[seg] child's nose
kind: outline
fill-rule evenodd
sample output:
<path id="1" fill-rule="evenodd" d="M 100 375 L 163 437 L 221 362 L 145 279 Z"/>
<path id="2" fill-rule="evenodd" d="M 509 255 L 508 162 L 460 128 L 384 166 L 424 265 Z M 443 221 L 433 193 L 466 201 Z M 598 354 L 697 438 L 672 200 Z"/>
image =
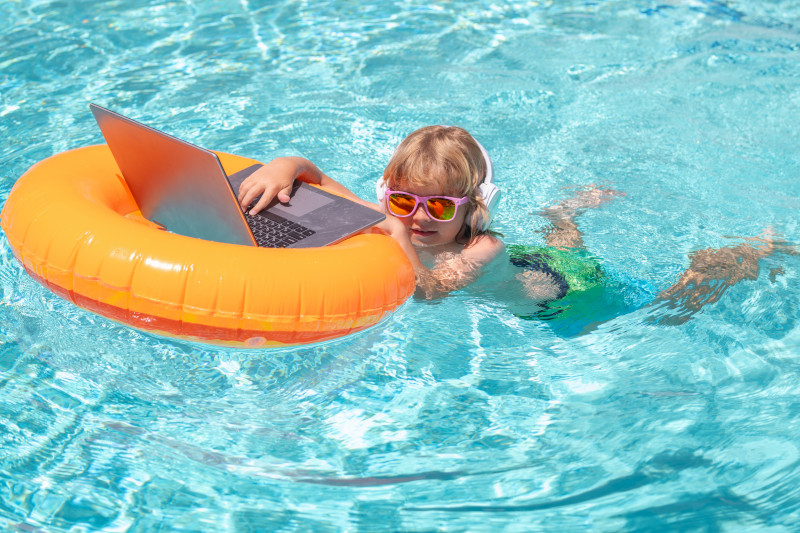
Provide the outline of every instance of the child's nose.
<path id="1" fill-rule="evenodd" d="M 424 206 L 425 205 L 419 204 L 413 216 L 415 220 L 420 221 L 426 221 L 430 219 Z"/>

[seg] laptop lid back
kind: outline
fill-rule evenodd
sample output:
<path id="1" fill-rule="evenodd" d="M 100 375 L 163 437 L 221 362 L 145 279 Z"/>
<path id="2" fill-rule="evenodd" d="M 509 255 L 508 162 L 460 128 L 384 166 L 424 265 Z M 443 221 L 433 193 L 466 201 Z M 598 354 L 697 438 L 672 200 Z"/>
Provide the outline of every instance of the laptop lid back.
<path id="1" fill-rule="evenodd" d="M 144 216 L 178 234 L 226 243 L 252 245 L 256 244 L 246 222 L 218 157 L 212 152 L 149 127 L 94 104 L 89 104 L 92 112 L 134 198 Z"/>

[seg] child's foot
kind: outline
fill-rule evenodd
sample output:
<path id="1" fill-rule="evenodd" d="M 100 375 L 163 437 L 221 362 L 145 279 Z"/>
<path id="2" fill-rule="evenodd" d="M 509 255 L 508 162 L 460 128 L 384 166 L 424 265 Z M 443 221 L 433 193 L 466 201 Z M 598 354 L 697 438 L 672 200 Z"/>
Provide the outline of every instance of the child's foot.
<path id="1" fill-rule="evenodd" d="M 575 218 L 587 209 L 597 207 L 617 197 L 626 196 L 624 193 L 611 188 L 595 185 L 590 185 L 578 191 L 573 197 L 563 201 L 556 205 L 545 209 L 539 213 L 549 220 L 553 226 L 544 230 L 547 245 L 562 249 L 567 248 L 583 248 L 582 232 L 578 229 Z"/>
<path id="2" fill-rule="evenodd" d="M 617 197 L 624 197 L 625 193 L 611 188 L 593 184 L 577 191 L 574 196 L 563 201 L 556 205 L 544 209 L 541 214 L 551 220 L 557 220 L 561 221 L 566 219 L 571 220 L 587 209 L 591 208 L 595 208 L 612 200 Z"/>
<path id="3" fill-rule="evenodd" d="M 789 255 L 800 255 L 800 251 L 798 251 L 798 246 L 788 241 L 771 226 L 763 229 L 759 236 L 744 239 L 745 241 L 754 242 L 753 246 L 757 251 L 761 257 L 765 257 L 774 253 L 781 253 Z"/>

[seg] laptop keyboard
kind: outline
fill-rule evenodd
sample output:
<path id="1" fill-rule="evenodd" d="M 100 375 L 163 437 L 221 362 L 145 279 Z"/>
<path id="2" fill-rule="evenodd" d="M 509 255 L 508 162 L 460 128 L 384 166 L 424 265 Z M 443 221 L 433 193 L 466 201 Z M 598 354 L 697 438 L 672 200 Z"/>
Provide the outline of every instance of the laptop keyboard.
<path id="1" fill-rule="evenodd" d="M 314 231 L 304 226 L 286 219 L 270 212 L 263 211 L 255 215 L 251 215 L 245 212 L 245 217 L 250 228 L 257 242 L 260 247 L 280 248 L 287 247 L 315 233 Z"/>

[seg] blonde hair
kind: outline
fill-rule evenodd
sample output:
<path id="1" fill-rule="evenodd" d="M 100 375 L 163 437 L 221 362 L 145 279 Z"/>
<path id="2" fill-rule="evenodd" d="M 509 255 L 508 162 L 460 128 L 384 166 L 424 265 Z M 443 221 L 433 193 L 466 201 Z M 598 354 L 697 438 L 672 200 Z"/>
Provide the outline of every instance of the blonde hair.
<path id="1" fill-rule="evenodd" d="M 483 154 L 477 142 L 465 129 L 453 126 L 429 126 L 414 131 L 400 143 L 384 171 L 383 178 L 385 184 L 388 188 L 402 190 L 409 188 L 432 186 L 440 188 L 442 195 L 456 197 L 468 196 L 467 213 L 464 224 L 456 239 L 457 243 L 468 244 L 476 237 L 487 232 L 483 229 L 481 221 L 490 219 L 488 210 L 480 195 L 479 188 L 486 175 L 487 169 Z"/>

